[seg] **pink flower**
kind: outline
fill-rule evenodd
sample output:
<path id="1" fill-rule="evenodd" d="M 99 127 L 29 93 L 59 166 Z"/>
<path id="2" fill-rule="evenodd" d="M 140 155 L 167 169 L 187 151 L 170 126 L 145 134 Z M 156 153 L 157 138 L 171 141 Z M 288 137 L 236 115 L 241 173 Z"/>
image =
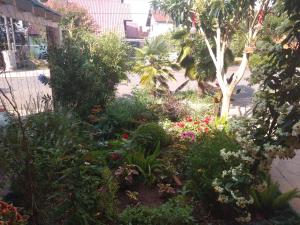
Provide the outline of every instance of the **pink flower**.
<path id="1" fill-rule="evenodd" d="M 195 133 L 191 131 L 185 131 L 187 132 L 183 132 L 181 135 L 181 139 L 185 140 L 188 139 L 194 142 L 196 138 L 196 137 Z"/>

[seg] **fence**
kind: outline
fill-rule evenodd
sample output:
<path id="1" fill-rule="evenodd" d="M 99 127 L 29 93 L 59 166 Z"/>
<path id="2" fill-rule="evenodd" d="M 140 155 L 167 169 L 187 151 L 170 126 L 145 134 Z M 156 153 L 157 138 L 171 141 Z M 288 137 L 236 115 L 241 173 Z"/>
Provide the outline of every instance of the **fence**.
<path id="1" fill-rule="evenodd" d="M 14 105 L 22 115 L 39 112 L 48 104 L 51 97 L 51 90 L 48 85 L 44 85 L 42 81 L 50 77 L 50 73 L 47 67 L 47 60 L 48 56 L 47 51 L 48 46 L 58 45 L 61 41 L 61 33 L 58 26 L 58 22 L 60 15 L 35 0 L 22 1 L 0 0 L 0 88 L 1 92 L 0 99 L 0 113 L 4 109 L 8 111 L 14 111 L 13 106 Z M 13 100 L 14 104 L 10 104 L 9 100 Z M 6 94 L 10 99 L 5 98 Z"/>

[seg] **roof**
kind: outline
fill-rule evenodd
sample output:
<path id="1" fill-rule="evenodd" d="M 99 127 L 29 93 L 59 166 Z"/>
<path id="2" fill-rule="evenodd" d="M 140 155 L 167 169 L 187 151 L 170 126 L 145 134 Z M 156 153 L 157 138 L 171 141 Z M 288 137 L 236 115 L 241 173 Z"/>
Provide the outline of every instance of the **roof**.
<path id="1" fill-rule="evenodd" d="M 125 37 L 125 21 L 131 21 L 130 9 L 129 5 L 120 1 L 122 0 L 68 0 L 68 3 L 74 3 L 83 8 L 84 8 L 93 19 L 99 30 L 98 31 L 99 33 L 108 32 L 114 32 L 118 33 L 124 37 Z"/>
<path id="2" fill-rule="evenodd" d="M 40 7 L 50 12 L 51 12 L 56 15 L 61 16 L 59 13 L 48 7 L 40 2 L 41 1 L 35 0 L 31 0 L 32 4 L 37 7 Z"/>
<path id="3" fill-rule="evenodd" d="M 9 17 L 20 20 L 25 20 L 33 24 L 36 23 L 42 24 L 46 26 L 53 27 L 58 27 L 58 22 L 60 19 L 60 14 L 53 10 L 47 7 L 43 4 L 36 0 L 0 0 L 0 14 Z"/>
<path id="4" fill-rule="evenodd" d="M 144 32 L 142 27 L 140 26 L 139 28 L 138 24 L 128 21 L 130 22 L 126 22 L 126 27 L 125 31 L 126 35 L 126 38 L 131 39 L 143 39 L 148 36 L 148 32 Z"/>
<path id="5" fill-rule="evenodd" d="M 162 23 L 172 23 L 172 19 L 166 14 L 162 12 L 158 11 L 152 11 L 152 15 L 155 22 Z"/>

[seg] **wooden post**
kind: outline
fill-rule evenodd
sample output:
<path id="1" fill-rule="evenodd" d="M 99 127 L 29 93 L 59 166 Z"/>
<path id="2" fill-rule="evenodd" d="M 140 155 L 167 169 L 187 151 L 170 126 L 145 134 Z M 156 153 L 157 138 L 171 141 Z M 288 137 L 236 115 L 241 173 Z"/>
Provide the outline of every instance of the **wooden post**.
<path id="1" fill-rule="evenodd" d="M 13 44 L 12 49 L 15 50 L 16 50 L 16 46 L 15 31 L 13 21 L 13 20 L 14 19 L 10 18 L 11 27 L 12 31 Z"/>
<path id="2" fill-rule="evenodd" d="M 8 21 L 6 16 L 3 16 L 4 20 L 5 28 L 6 32 L 7 42 L 8 50 L 12 50 L 10 40 L 9 30 Z"/>

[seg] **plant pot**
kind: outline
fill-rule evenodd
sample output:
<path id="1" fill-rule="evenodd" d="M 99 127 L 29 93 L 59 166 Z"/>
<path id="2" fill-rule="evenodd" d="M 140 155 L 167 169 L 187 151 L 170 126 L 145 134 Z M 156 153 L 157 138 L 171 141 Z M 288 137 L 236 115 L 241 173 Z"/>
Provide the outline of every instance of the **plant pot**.
<path id="1" fill-rule="evenodd" d="M 17 68 L 16 57 L 16 51 L 12 50 L 4 50 L 6 51 L 2 51 L 2 53 L 5 65 L 5 71 L 12 71 L 16 69 Z"/>

